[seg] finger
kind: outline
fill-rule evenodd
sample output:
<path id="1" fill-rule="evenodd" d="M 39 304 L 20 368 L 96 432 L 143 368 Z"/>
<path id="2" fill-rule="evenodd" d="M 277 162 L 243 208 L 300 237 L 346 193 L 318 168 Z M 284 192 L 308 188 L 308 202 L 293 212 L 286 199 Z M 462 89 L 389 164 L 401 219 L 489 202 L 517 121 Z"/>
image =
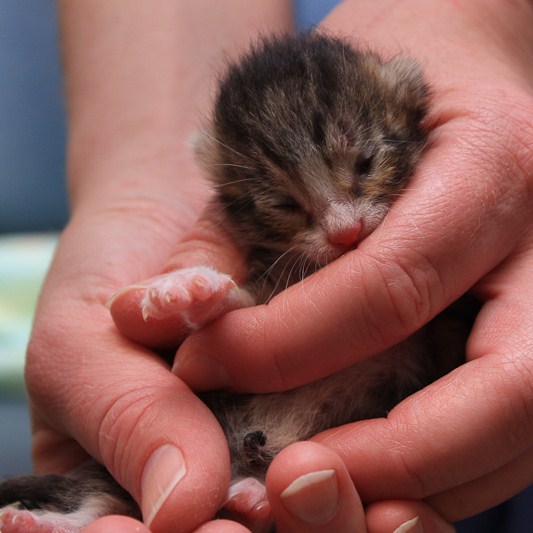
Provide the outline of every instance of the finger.
<path id="1" fill-rule="evenodd" d="M 516 168 L 510 149 L 495 132 L 474 133 L 468 120 L 456 118 L 438 128 L 433 146 L 426 155 L 407 193 L 397 201 L 383 225 L 365 240 L 361 246 L 274 298 L 268 305 L 234 312 L 189 337 L 178 351 L 175 372 L 195 389 L 232 387 L 236 390 L 258 392 L 287 389 L 324 376 L 395 344 L 416 330 L 463 293 L 504 258 L 516 244 L 530 208 L 528 194 L 523 194 L 525 177 Z M 479 142 L 486 147 L 486 152 L 470 157 Z M 225 368 L 226 382 L 220 382 L 220 366 Z M 506 202 L 495 203 L 495 190 Z M 443 217 L 454 222 L 443 229 Z M 335 356 L 331 357 L 332 339 L 335 347 Z M 487 165 L 498 167 L 489 171 Z M 509 141 L 518 145 L 519 139 Z"/>
<path id="2" fill-rule="evenodd" d="M 530 385 L 522 369 L 506 369 L 505 381 L 493 378 L 501 373 L 502 362 L 499 358 L 489 356 L 469 363 L 404 401 L 391 411 L 387 419 L 373 419 L 326 431 L 314 439 L 333 448 L 346 462 L 351 473 L 358 481 L 358 489 L 366 502 L 395 497 L 419 499 L 473 480 L 493 471 L 528 451 L 533 435 L 531 416 L 531 401 L 529 394 Z M 381 485 L 375 480 L 386 477 L 387 485 Z"/>
<path id="3" fill-rule="evenodd" d="M 228 235 L 219 225 L 212 209 L 207 209 L 191 230 L 175 248 L 175 253 L 161 267 L 161 272 L 154 272 L 154 275 L 180 268 L 205 265 L 227 274 L 237 281 L 244 279 L 246 271 L 242 254 Z M 111 315 L 118 330 L 126 337 L 147 347 L 160 348 L 176 347 L 190 331 L 179 315 L 166 316 L 162 318 L 151 317 L 148 322 L 143 316 L 141 303 L 152 278 L 140 280 L 133 285 L 122 288 L 112 296 L 108 303 Z"/>
<path id="4" fill-rule="evenodd" d="M 365 508 L 367 524 L 368 533 L 453 533 L 455 530 L 453 526 L 442 518 L 428 505 L 422 501 L 399 500 L 379 502 L 368 506 Z"/>
<path id="5" fill-rule="evenodd" d="M 425 501 L 438 512 L 452 522 L 473 516 L 485 510 L 502 503 L 531 485 L 533 477 L 533 449 L 530 449 L 516 459 L 496 470 L 467 483 L 450 489 L 434 496 L 427 497 Z"/>
<path id="6" fill-rule="evenodd" d="M 365 421 L 323 433 L 314 439 L 335 450 L 345 462 L 352 477 L 357 480 L 358 490 L 365 503 L 387 499 L 423 499 L 439 494 L 432 502 L 443 516 L 450 520 L 462 518 L 512 496 L 531 478 L 531 469 L 525 470 L 512 484 L 499 484 L 496 476 L 484 480 L 497 483 L 484 485 L 480 480 L 490 472 L 494 472 L 527 452 L 533 437 L 532 410 L 529 384 L 522 368 L 506 369 L 501 377 L 504 362 L 496 357 L 487 356 L 471 362 L 411 397 L 391 411 L 388 418 Z M 477 496 L 469 502 L 458 505 L 457 499 L 462 492 L 456 488 L 464 485 L 463 495 L 478 490 Z M 480 481 L 469 486 L 475 479 Z"/>
<path id="7" fill-rule="evenodd" d="M 338 456 L 326 448 L 314 443 L 306 442 L 292 445 L 281 452 L 275 459 L 268 472 L 266 483 L 268 497 L 276 524 L 276 531 L 285 532 L 341 532 L 365 531 L 364 513 L 361 502 L 350 477 L 343 463 Z"/>

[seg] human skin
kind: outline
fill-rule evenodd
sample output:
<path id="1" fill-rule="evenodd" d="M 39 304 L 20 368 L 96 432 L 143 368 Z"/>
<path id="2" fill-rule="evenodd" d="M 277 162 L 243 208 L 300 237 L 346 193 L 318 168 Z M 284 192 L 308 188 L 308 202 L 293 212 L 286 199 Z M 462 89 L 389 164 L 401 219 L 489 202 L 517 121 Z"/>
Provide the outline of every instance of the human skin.
<path id="1" fill-rule="evenodd" d="M 313 379 L 367 356 L 403 338 L 472 285 L 486 302 L 469 343 L 469 364 L 396 408 L 386 420 L 367 421 L 316 436 L 329 450 L 309 442 L 290 448 L 273 462 L 266 486 L 280 531 L 297 531 L 279 496 L 290 482 L 305 472 L 334 469 L 338 480 L 349 474 L 366 506 L 367 529 L 372 532 L 390 531 L 419 514 L 426 531 L 446 531 L 446 523 L 481 510 L 517 492 L 532 480 L 531 431 L 531 380 L 527 357 L 532 335 L 527 319 L 531 303 L 531 174 L 532 109 L 529 30 L 533 17 L 529 3 L 461 2 L 395 2 L 346 1 L 325 22 L 326 28 L 368 41 L 387 54 L 401 49 L 420 59 L 433 89 L 433 141 L 406 195 L 398 201 L 386 223 L 358 249 L 264 307 L 232 313 L 185 342 L 178 354 L 179 375 L 199 390 L 228 383 L 236 390 L 279 390 Z M 195 85 L 184 95 L 182 83 L 148 84 L 150 70 L 166 57 L 157 46 L 181 49 L 168 23 L 177 19 L 163 12 L 155 39 L 143 33 L 156 9 L 142 14 L 143 26 L 137 27 L 130 8 L 132 34 L 113 31 L 113 44 L 82 31 L 89 18 L 82 12 L 75 39 L 87 39 L 78 52 L 90 51 L 96 41 L 105 58 L 135 42 L 135 57 L 145 62 L 134 70 L 123 68 L 123 53 L 106 70 L 87 77 L 83 64 L 69 73 L 71 42 L 66 56 L 71 132 L 69 153 L 73 214 L 43 292 L 28 357 L 27 375 L 34 416 L 36 466 L 40 471 L 65 470 L 82 459 L 82 448 L 103 462 L 147 510 L 156 472 L 143 473 L 150 456 L 162 443 L 175 442 L 186 456 L 187 473 L 160 508 L 151 527 L 165 531 L 179 522 L 185 531 L 207 521 L 223 499 L 227 475 L 227 453 L 220 430 L 204 407 L 156 355 L 122 339 L 113 329 L 103 302 L 117 289 L 153 275 L 169 267 L 209 259 L 239 277 L 243 270 L 208 221 L 189 232 L 206 196 L 189 152 L 178 149 L 198 110 L 206 108 L 208 97 Z M 93 96 L 118 67 L 129 88 L 112 94 L 112 114 L 105 98 L 89 107 L 83 89 Z M 196 354 L 219 358 L 226 370 L 210 376 Z M 358 500 L 343 482 L 339 502 L 358 516 Z M 335 531 L 349 530 L 348 513 L 335 516 Z M 74 16 L 83 2 L 64 2 L 64 17 Z M 298 469 L 294 461 L 307 449 L 312 457 Z M 336 339 L 336 358 L 326 358 L 332 337 Z M 103 21 L 115 29 L 119 10 Z M 157 91 L 149 110 L 142 105 L 152 90 Z M 178 9 L 179 2 L 161 3 L 160 9 Z M 227 33 L 249 38 L 253 30 Z M 209 528 L 242 526 L 212 523 Z M 134 531 L 122 523 L 117 531 Z M 76 19 L 64 26 L 76 28 Z M 90 3 L 102 10 L 107 4 Z"/>

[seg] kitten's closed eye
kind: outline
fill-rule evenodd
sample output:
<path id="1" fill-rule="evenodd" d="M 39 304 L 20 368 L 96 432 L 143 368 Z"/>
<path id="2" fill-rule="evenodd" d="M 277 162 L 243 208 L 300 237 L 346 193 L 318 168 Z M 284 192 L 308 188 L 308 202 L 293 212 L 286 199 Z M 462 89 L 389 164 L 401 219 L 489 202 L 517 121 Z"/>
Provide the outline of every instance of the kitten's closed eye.
<path id="1" fill-rule="evenodd" d="M 270 206 L 276 210 L 284 212 L 294 213 L 302 210 L 302 208 L 298 201 L 289 195 L 285 195 L 275 198 Z"/>

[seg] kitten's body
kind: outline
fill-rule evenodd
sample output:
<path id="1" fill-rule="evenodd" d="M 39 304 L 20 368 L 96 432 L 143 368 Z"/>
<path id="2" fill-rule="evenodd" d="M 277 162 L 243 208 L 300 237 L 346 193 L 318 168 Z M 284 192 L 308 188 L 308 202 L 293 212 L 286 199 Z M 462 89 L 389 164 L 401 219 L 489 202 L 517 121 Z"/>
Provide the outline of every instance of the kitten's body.
<path id="1" fill-rule="evenodd" d="M 192 329 L 233 308 L 268 302 L 272 296 L 355 247 L 382 221 L 395 197 L 400 193 L 421 154 L 425 139 L 421 123 L 425 115 L 427 91 L 415 63 L 403 57 L 384 63 L 371 52 L 354 51 L 342 41 L 309 33 L 296 38 L 284 38 L 263 43 L 231 70 L 221 83 L 212 123 L 199 142 L 199 155 L 217 188 L 213 206 L 223 225 L 246 255 L 251 272 L 244 286 L 237 289 L 227 276 L 204 267 L 178 271 L 158 279 L 147 289 L 142 313 L 148 321 L 177 312 Z M 289 443 L 308 438 L 325 429 L 365 418 L 383 416 L 399 401 L 457 365 L 462 360 L 468 323 L 452 312 L 442 316 L 403 343 L 383 353 L 315 383 L 282 393 L 239 396 L 214 392 L 202 396 L 222 424 L 228 438 L 234 479 L 250 476 L 262 481 L 272 458 Z M 33 503 L 16 485 L 0 485 L 0 504 L 21 500 L 27 508 L 47 507 L 42 500 Z M 43 486 L 39 478 L 29 478 L 24 486 Z M 22 531 L 1 521 L 3 533 Z M 56 502 L 70 497 L 62 491 L 55 494 Z M 336 341 L 332 339 L 332 357 Z"/>
<path id="2" fill-rule="evenodd" d="M 350 250 L 377 227 L 412 172 L 424 146 L 425 137 L 421 124 L 426 108 L 427 91 L 416 63 L 401 57 L 384 64 L 374 53 L 355 51 L 340 40 L 307 34 L 296 40 L 280 40 L 260 46 L 227 74 L 220 87 L 212 123 L 199 144 L 198 153 L 218 190 L 213 204 L 225 227 L 247 255 L 250 271 L 245 287 L 255 303 L 266 303 L 272 296 Z M 387 352 L 320 381 L 285 393 L 231 398 L 228 410 L 217 394 L 205 398 L 225 428 L 231 452 L 234 477 L 251 475 L 261 479 L 273 456 L 292 442 L 307 439 L 320 431 L 359 419 L 385 415 L 397 402 L 438 376 L 432 362 L 440 359 L 427 354 L 422 332 Z"/>

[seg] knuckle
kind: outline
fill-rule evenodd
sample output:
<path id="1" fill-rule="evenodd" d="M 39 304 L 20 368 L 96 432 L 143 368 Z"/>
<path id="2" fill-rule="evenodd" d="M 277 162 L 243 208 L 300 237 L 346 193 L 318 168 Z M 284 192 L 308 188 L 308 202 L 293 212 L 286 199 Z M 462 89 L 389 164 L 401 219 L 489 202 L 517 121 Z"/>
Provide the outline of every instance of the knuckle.
<path id="1" fill-rule="evenodd" d="M 131 487 L 137 486 L 131 478 L 134 473 L 131 468 L 131 464 L 136 464 L 135 456 L 139 450 L 133 443 L 142 441 L 138 437 L 140 432 L 149 425 L 157 409 L 157 401 L 160 397 L 159 391 L 154 391 L 153 386 L 149 385 L 138 384 L 123 394 L 110 398 L 104 407 L 99 419 L 96 446 L 101 455 L 101 459 L 112 472 Z"/>

